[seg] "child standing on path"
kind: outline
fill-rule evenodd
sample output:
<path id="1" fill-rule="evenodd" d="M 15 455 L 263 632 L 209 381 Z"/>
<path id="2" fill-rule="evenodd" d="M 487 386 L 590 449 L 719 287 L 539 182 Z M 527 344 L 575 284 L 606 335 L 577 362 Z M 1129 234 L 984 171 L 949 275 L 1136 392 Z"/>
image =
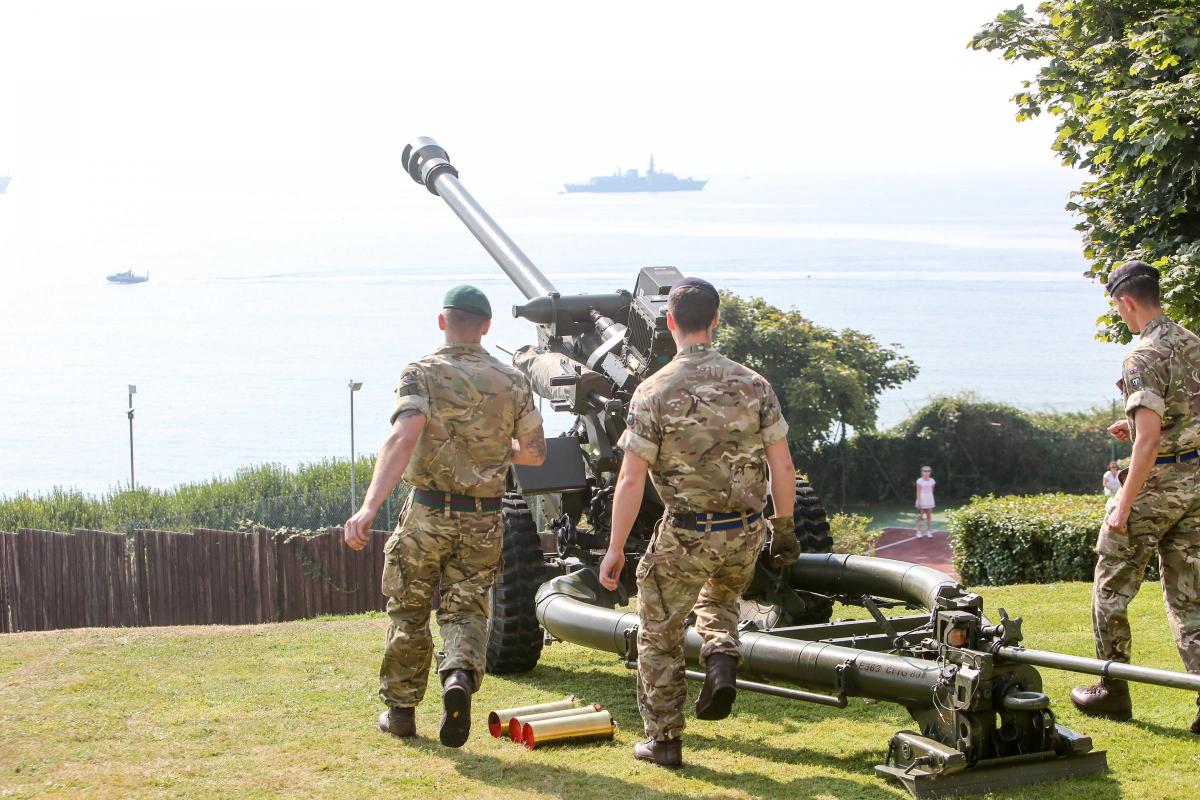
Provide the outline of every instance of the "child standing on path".
<path id="1" fill-rule="evenodd" d="M 932 540 L 932 511 L 935 507 L 934 492 L 936 481 L 931 477 L 932 471 L 930 466 L 922 466 L 920 476 L 916 481 L 916 495 L 915 506 L 917 510 L 917 519 L 916 538 L 922 538 L 922 520 L 925 524 L 924 537 Z"/>

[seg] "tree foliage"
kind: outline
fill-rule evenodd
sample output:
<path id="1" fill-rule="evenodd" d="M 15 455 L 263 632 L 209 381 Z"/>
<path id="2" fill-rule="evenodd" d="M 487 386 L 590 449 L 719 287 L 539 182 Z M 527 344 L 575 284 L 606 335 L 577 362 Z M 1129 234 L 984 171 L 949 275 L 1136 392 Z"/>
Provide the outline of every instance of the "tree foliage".
<path id="1" fill-rule="evenodd" d="M 789 425 L 789 442 L 797 453 L 808 456 L 842 424 L 858 430 L 870 430 L 875 427 L 880 394 L 915 377 L 918 369 L 910 358 L 877 342 L 873 337 L 849 328 L 839 332 L 815 324 L 794 310 L 783 311 L 760 298 L 743 298 L 723 292 L 720 323 L 715 341 L 723 353 L 759 372 L 773 385 Z"/>
<path id="2" fill-rule="evenodd" d="M 1031 16 L 1022 5 L 1003 13 L 976 34 L 969 45 L 976 50 L 999 51 L 1006 60 L 1032 60 L 1042 64 L 1038 72 L 1014 98 L 1020 121 L 1045 112 L 1059 117 L 1053 149 L 1065 164 L 1086 170 L 1090 174 L 1066 207 L 1082 216 L 1077 228 L 1084 234 L 1084 253 L 1090 264 L 1086 275 L 1103 280 L 1118 263 L 1138 257 L 1159 267 L 1163 274 L 1164 306 L 1169 316 L 1194 330 L 1200 330 L 1200 5 L 1194 0 L 1048 0 Z M 1127 342 L 1131 335 L 1113 312 L 1100 320 L 1102 337 Z"/>

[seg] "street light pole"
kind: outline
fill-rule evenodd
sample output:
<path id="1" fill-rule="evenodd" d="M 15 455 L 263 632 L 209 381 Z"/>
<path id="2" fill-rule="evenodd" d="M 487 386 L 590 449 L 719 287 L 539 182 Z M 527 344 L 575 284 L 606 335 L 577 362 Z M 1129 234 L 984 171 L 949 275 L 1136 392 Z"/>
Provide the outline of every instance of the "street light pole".
<path id="1" fill-rule="evenodd" d="M 354 393 L 362 388 L 362 382 L 357 382 L 351 379 L 348 383 L 350 394 L 350 490 L 351 501 L 350 513 L 354 515 L 357 505 L 357 499 L 355 469 L 355 435 L 354 412 Z"/>
<path id="2" fill-rule="evenodd" d="M 133 397 L 137 390 L 136 385 L 128 385 L 128 398 L 127 415 L 129 427 L 130 463 L 130 489 L 132 492 L 135 488 L 134 455 L 133 432 L 133 422 L 134 418 Z"/>

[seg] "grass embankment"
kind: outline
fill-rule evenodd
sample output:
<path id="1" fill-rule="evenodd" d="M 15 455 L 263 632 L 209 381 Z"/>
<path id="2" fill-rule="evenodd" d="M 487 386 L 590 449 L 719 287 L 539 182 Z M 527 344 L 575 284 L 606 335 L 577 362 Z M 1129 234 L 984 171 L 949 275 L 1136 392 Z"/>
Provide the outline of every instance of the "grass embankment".
<path id="1" fill-rule="evenodd" d="M 386 621 L 381 614 L 260 626 L 67 631 L 9 635 L 0 639 L 0 797 L 290 796 L 388 798 L 635 798 L 738 797 L 903 798 L 908 794 L 872 774 L 893 732 L 911 725 L 905 713 L 894 705 L 853 703 L 842 712 L 742 693 L 734 717 L 722 723 L 688 722 L 684 770 L 670 772 L 632 761 L 628 751 L 640 732 L 632 675 L 612 656 L 561 643 L 550 647 L 533 673 L 510 678 L 489 677 L 476 698 L 476 726 L 462 751 L 447 750 L 435 743 L 440 707 L 434 695 L 418 710 L 422 739 L 406 744 L 376 732 L 375 674 Z M 1082 718 L 1065 698 L 1076 676 L 1045 670 L 1048 689 L 1062 723 L 1092 735 L 1098 747 L 1109 750 L 1111 774 L 998 793 L 997 797 L 1102 799 L 1195 797 L 1200 791 L 1200 740 L 1184 730 L 1196 707 L 1185 692 L 1149 687 L 1134 688 L 1137 722 L 1123 724 Z M 480 714 L 492 708 L 555 699 L 572 692 L 610 708 L 621 726 L 616 741 L 532 751 L 488 737 Z M 988 609 L 1002 606 L 1025 617 L 1030 646 L 1091 655 L 1087 584 L 988 588 Z M 1149 585 L 1132 607 L 1139 663 L 1179 669 L 1157 593 Z"/>

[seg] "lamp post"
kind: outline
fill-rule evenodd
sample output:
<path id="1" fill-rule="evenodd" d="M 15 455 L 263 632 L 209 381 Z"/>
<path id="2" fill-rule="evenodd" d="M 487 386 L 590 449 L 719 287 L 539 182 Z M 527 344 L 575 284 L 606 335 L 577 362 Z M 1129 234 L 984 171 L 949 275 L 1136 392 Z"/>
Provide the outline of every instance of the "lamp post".
<path id="1" fill-rule="evenodd" d="M 354 514 L 357 503 L 357 499 L 355 473 L 355 449 L 354 400 L 355 393 L 362 388 L 362 382 L 357 382 L 351 379 L 348 383 L 350 394 L 350 451 L 351 456 L 350 463 L 350 492 L 351 500 L 350 513 Z"/>
<path id="2" fill-rule="evenodd" d="M 132 492 L 135 488 L 134 455 L 133 432 L 133 422 L 134 418 L 133 397 L 137 390 L 136 385 L 128 385 L 128 398 L 127 415 L 129 426 L 130 468 L 130 489 Z"/>

